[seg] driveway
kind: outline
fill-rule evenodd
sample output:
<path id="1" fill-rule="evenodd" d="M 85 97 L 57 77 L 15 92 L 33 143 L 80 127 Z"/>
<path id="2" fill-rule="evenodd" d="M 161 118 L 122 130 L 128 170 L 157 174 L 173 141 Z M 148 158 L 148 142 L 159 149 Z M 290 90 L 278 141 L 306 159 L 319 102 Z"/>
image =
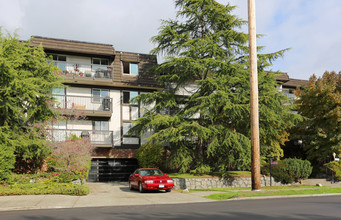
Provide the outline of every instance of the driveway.
<path id="1" fill-rule="evenodd" d="M 85 183 L 90 189 L 90 194 L 86 196 L 80 197 L 75 207 L 80 207 L 88 205 L 92 206 L 125 205 L 136 205 L 159 204 L 173 204 L 182 203 L 205 202 L 212 201 L 212 200 L 203 198 L 204 194 L 200 193 L 183 193 L 173 190 L 171 192 L 167 193 L 163 191 L 148 191 L 144 193 L 141 193 L 136 190 L 129 190 L 128 183 L 116 182 L 111 182 L 107 183 Z"/>

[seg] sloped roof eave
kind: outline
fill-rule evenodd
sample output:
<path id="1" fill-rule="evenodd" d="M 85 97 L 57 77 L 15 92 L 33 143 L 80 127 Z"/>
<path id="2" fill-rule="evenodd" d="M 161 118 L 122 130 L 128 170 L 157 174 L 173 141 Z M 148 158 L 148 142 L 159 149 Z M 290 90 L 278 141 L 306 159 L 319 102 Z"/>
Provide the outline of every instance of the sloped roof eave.
<path id="1" fill-rule="evenodd" d="M 91 43 L 90 42 L 74 41 L 61 39 L 49 38 L 37 36 L 32 36 L 30 42 L 31 46 L 37 46 L 42 45 L 45 50 L 61 51 L 66 52 L 72 52 L 76 53 L 89 54 L 107 56 L 115 56 L 115 50 L 113 46 L 109 44 Z"/>

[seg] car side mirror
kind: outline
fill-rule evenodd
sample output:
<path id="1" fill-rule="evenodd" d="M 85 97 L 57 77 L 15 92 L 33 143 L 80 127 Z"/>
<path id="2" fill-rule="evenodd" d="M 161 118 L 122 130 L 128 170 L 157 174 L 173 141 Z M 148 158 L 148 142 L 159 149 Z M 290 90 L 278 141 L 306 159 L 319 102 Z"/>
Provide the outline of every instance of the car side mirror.
<path id="1" fill-rule="evenodd" d="M 168 176 L 166 175 L 168 174 L 164 173 L 165 176 Z"/>
<path id="2" fill-rule="evenodd" d="M 137 174 L 134 174 L 135 177 L 139 177 L 141 175 Z"/>

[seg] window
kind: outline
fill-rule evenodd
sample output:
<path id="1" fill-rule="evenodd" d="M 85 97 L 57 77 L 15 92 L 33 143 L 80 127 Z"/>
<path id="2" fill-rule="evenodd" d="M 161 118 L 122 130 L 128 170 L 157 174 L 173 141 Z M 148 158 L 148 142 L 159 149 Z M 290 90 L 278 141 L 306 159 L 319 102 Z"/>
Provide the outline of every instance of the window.
<path id="1" fill-rule="evenodd" d="M 53 96 L 54 100 L 54 102 L 53 107 L 56 108 L 60 108 L 64 109 L 66 105 L 65 92 L 65 88 L 52 88 L 51 92 Z"/>
<path id="2" fill-rule="evenodd" d="M 48 54 L 47 53 L 48 58 L 52 57 L 52 60 L 57 62 L 54 62 L 54 63 L 58 68 L 62 70 L 66 70 L 67 65 L 66 62 L 66 56 L 64 55 Z"/>
<path id="3" fill-rule="evenodd" d="M 105 89 L 92 89 L 92 92 L 93 102 L 102 102 L 103 98 L 108 97 L 109 97 L 109 90 Z"/>
<path id="4" fill-rule="evenodd" d="M 109 60 L 107 59 L 96 58 L 92 58 L 92 70 L 95 71 L 100 69 L 101 70 L 106 70 L 109 68 L 107 67 L 109 64 Z"/>
<path id="5" fill-rule="evenodd" d="M 57 95 L 65 95 L 65 89 L 63 88 L 52 88 L 52 94 Z"/>
<path id="6" fill-rule="evenodd" d="M 130 130 L 133 126 L 134 125 L 130 122 L 124 122 L 123 125 L 123 134 L 124 136 L 128 136 L 129 129 Z"/>
<path id="7" fill-rule="evenodd" d="M 290 98 L 291 96 L 291 98 L 295 98 L 296 96 L 294 93 L 294 89 L 284 88 L 282 88 L 282 94 L 285 95 Z"/>
<path id="8" fill-rule="evenodd" d="M 51 136 L 52 140 L 57 141 L 65 141 L 67 138 L 67 131 L 66 133 L 67 125 L 67 121 L 65 120 L 59 120 L 55 122 L 51 122 L 51 128 L 53 128 L 48 130 L 48 131 Z"/>
<path id="9" fill-rule="evenodd" d="M 123 71 L 124 74 L 137 75 L 138 75 L 138 63 L 134 63 L 126 62 L 122 61 Z"/>
<path id="10" fill-rule="evenodd" d="M 136 91 L 122 91 L 122 144 L 131 145 L 137 145 L 140 143 L 140 139 L 138 138 L 136 134 L 129 134 L 129 130 L 135 125 L 131 121 L 136 120 L 139 118 L 139 107 L 136 102 L 133 102 L 130 100 L 140 94 Z"/>
<path id="11" fill-rule="evenodd" d="M 109 122 L 107 121 L 94 121 L 92 122 L 93 126 L 93 130 L 98 131 L 108 131 L 109 129 Z"/>
<path id="12" fill-rule="evenodd" d="M 48 59 L 51 55 L 52 56 L 52 60 L 57 61 L 62 61 L 66 62 L 66 56 L 64 55 L 48 54 L 47 53 Z"/>
<path id="13" fill-rule="evenodd" d="M 122 102 L 124 104 L 134 104 L 136 105 L 137 103 L 130 102 L 132 101 L 130 100 L 138 95 L 138 92 L 134 91 L 123 91 L 123 95 Z"/>
<path id="14" fill-rule="evenodd" d="M 108 67 L 109 63 L 109 60 L 108 59 L 96 58 L 92 58 L 92 64 L 101 65 L 107 65 Z"/>

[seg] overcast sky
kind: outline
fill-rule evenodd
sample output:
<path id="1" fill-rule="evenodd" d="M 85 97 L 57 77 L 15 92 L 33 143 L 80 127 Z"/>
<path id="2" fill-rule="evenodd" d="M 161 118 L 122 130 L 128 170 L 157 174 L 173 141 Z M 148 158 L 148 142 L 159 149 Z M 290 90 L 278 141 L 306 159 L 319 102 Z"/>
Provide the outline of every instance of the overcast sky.
<path id="1" fill-rule="evenodd" d="M 155 46 L 150 42 L 150 38 L 157 34 L 161 19 L 175 18 L 175 10 L 173 0 L 0 0 L 0 26 L 12 34 L 16 29 L 20 39 L 27 40 L 33 35 L 55 38 L 59 38 L 100 43 L 112 44 L 116 50 L 133 52 L 148 53 Z M 341 18 L 341 0 L 256 0 L 257 33 L 266 35 L 257 42 L 267 48 L 262 52 L 272 52 L 287 48 L 291 48 L 282 59 L 274 63 L 272 69 L 287 72 L 291 78 L 300 79 L 307 79 L 314 73 L 320 77 L 325 70 L 341 71 Z M 219 3 L 236 5 L 237 7 L 234 12 L 240 18 L 247 19 L 247 0 L 219 0 Z M 247 26 L 243 30 L 247 33 Z"/>

